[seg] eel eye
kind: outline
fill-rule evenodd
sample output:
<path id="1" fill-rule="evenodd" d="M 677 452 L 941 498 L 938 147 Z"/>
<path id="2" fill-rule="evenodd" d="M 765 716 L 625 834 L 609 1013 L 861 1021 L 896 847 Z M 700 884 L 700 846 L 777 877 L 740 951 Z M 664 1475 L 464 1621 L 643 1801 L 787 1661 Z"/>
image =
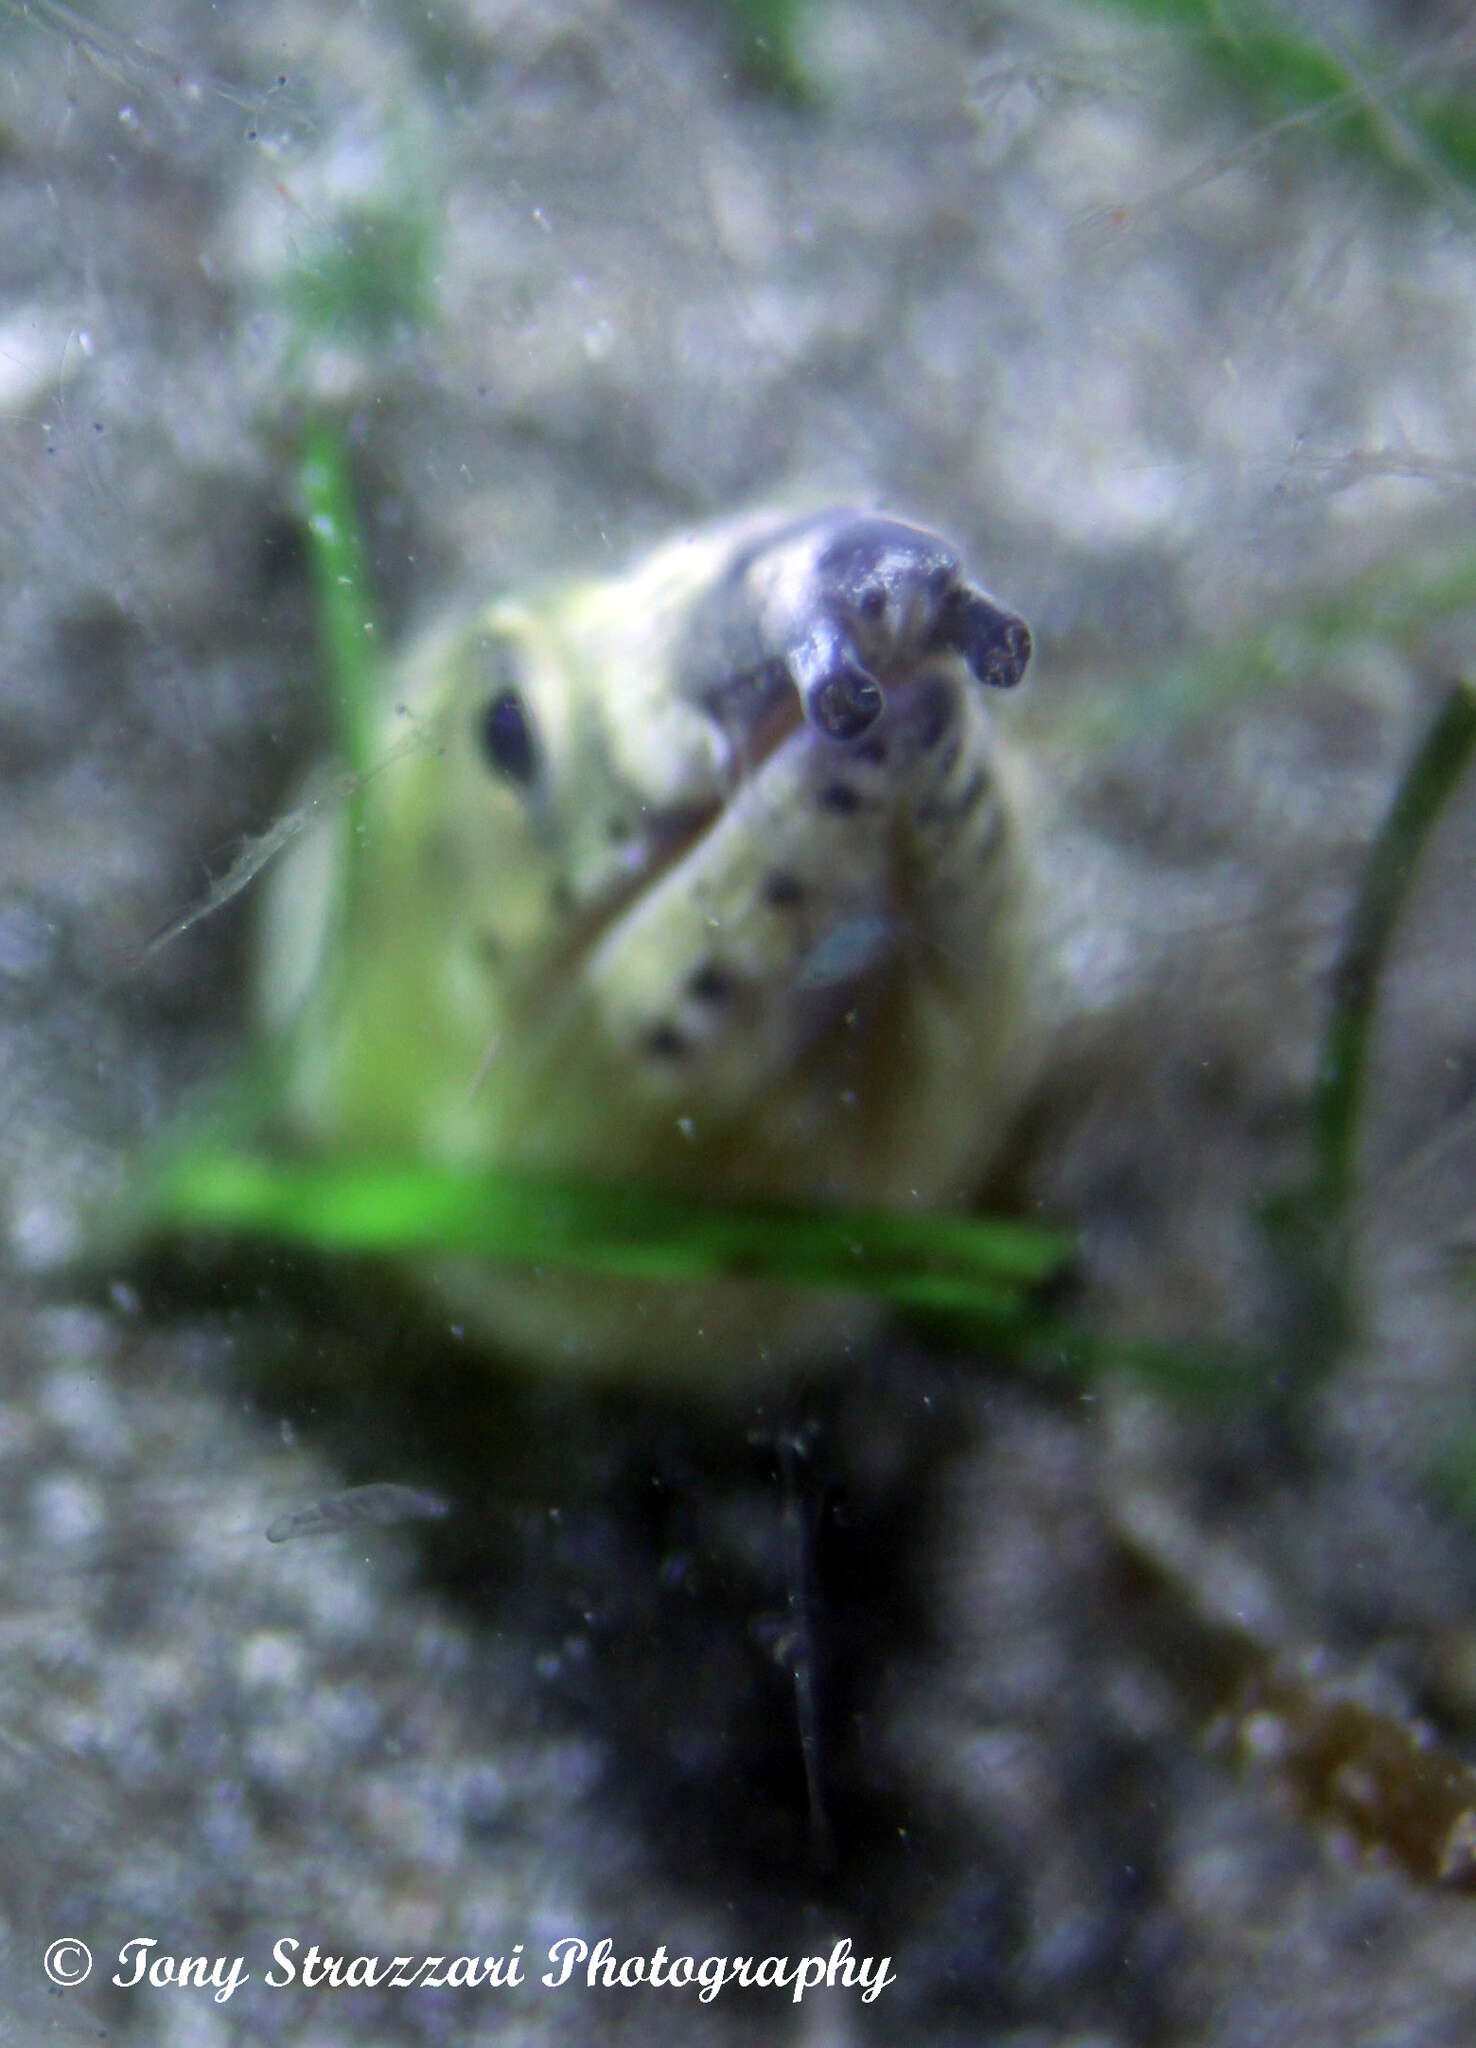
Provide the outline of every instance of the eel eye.
<path id="1" fill-rule="evenodd" d="M 532 717 L 521 693 L 510 679 L 513 667 L 505 649 L 498 647 L 487 665 L 492 672 L 488 680 L 500 684 L 479 715 L 475 736 L 485 760 L 499 775 L 525 788 L 535 782 L 539 767 Z"/>
<path id="2" fill-rule="evenodd" d="M 519 694 L 510 690 L 501 693 L 488 705 L 482 717 L 480 736 L 483 751 L 490 764 L 508 780 L 527 786 L 536 778 L 537 764 L 532 731 L 527 711 Z"/>

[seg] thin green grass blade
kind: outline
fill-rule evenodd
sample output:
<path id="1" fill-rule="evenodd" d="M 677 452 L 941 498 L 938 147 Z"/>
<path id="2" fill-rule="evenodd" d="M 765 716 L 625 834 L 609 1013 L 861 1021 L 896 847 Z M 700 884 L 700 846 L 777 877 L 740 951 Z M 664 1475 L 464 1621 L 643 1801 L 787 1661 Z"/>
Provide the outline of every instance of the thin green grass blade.
<path id="1" fill-rule="evenodd" d="M 1335 972 L 1332 1004 L 1324 1036 L 1313 1107 L 1317 1191 L 1322 1205 L 1328 1213 L 1341 1213 L 1353 1194 L 1377 995 L 1392 941 L 1423 853 L 1448 800 L 1463 777 L 1476 747 L 1476 687 L 1463 679 L 1447 695 L 1403 776 L 1385 822 L 1371 848 Z"/>
<path id="2" fill-rule="evenodd" d="M 1071 1238 L 1065 1232 L 988 1218 L 861 1211 L 813 1212 L 766 1205 L 721 1206 L 638 1186 L 605 1186 L 523 1173 L 480 1173 L 422 1164 L 378 1161 L 348 1165 L 274 1161 L 249 1151 L 199 1148 L 164 1162 L 144 1189 L 135 1221 L 140 1225 L 220 1229 L 271 1235 L 326 1250 L 394 1256 L 457 1255 L 647 1280 L 682 1282 L 748 1278 L 867 1293 L 920 1308 L 1001 1315 L 1018 1307 L 1021 1293 L 1056 1271 L 1070 1254 Z"/>
<path id="3" fill-rule="evenodd" d="M 809 0 L 725 0 L 725 7 L 736 36 L 741 75 L 749 86 L 774 98 L 799 106 L 810 105 L 817 97 L 815 85 L 800 54 L 800 30 Z"/>
<path id="4" fill-rule="evenodd" d="M 324 663 L 330 680 L 338 752 L 347 768 L 362 779 L 374 767 L 375 719 L 381 689 L 378 629 L 371 594 L 371 582 L 345 440 L 336 428 L 319 422 L 308 430 L 299 469 L 299 483 Z"/>
<path id="5" fill-rule="evenodd" d="M 1093 1389 L 1109 1379 L 1126 1379 L 1185 1407 L 1215 1414 L 1237 1414 L 1266 1401 L 1280 1389 L 1288 1374 L 1281 1354 L 1212 1342 L 1202 1344 L 1113 1336 L 1029 1307 L 994 1326 L 988 1333 L 992 1341 L 1012 1356 L 1024 1373 L 1044 1383 Z"/>
<path id="6" fill-rule="evenodd" d="M 434 212 L 416 190 L 411 173 L 391 192 L 341 211 L 310 242 L 286 281 L 284 296 L 304 346 L 314 338 L 371 348 L 393 342 L 402 331 L 424 327 L 433 320 L 435 308 Z"/>
<path id="7" fill-rule="evenodd" d="M 1317 36 L 1269 0 L 1097 0 L 1100 5 L 1174 32 L 1221 82 L 1246 95 L 1265 118 L 1323 130 L 1343 146 L 1381 162 L 1390 171 L 1438 187 L 1448 179 L 1468 191 L 1476 187 L 1476 110 L 1467 99 L 1419 86 L 1413 65 L 1394 65 L 1343 37 L 1336 46 Z"/>
<path id="8" fill-rule="evenodd" d="M 1353 1217 L 1378 993 L 1391 946 L 1419 864 L 1440 816 L 1476 752 L 1476 686 L 1462 680 L 1447 694 L 1402 777 L 1384 822 L 1370 849 L 1337 961 L 1310 1112 L 1314 1162 L 1309 1182 L 1275 1196 L 1262 1208 L 1262 1222 L 1298 1288 L 1303 1342 L 1298 1348 L 1298 1381 L 1308 1386 L 1328 1368 L 1354 1327 Z"/>
<path id="9" fill-rule="evenodd" d="M 1470 1526 L 1476 1526 L 1476 1429 L 1458 1429 L 1434 1462 L 1427 1475 L 1427 1480 L 1436 1498 L 1444 1508 Z"/>

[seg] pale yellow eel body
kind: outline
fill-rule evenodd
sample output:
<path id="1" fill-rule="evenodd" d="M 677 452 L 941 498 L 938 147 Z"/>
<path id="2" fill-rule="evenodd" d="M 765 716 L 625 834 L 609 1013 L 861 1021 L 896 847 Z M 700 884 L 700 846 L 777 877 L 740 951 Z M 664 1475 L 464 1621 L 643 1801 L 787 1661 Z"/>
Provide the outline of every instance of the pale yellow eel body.
<path id="1" fill-rule="evenodd" d="M 873 513 L 848 511 L 743 518 L 668 542 L 622 575 L 487 604 L 412 650 L 384 707 L 382 766 L 366 781 L 351 892 L 342 891 L 343 832 L 315 830 L 276 876 L 264 949 L 263 1000 L 277 1023 L 294 1017 L 284 1119 L 298 1141 L 333 1155 L 529 1167 L 726 1198 L 921 1208 L 955 1204 L 975 1189 L 1033 1064 L 1022 985 L 1028 877 L 1022 771 L 991 717 L 994 690 L 1020 681 L 1031 651 L 1025 623 L 965 580 L 955 553 L 932 533 Z M 601 1280 L 445 1259 L 427 1274 L 449 1313 L 509 1354 L 577 1369 L 717 1377 L 845 1347 L 872 1313 L 856 1299 L 733 1281 L 701 1286 Z"/>

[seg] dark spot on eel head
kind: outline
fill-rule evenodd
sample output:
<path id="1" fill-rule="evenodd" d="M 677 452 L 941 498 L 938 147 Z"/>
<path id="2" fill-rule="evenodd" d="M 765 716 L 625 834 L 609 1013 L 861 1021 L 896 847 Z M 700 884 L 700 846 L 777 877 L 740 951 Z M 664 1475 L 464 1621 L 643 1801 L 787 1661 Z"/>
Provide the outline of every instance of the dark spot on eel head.
<path id="1" fill-rule="evenodd" d="M 964 786 L 955 796 L 937 798 L 919 807 L 917 814 L 917 824 L 926 827 L 939 824 L 956 824 L 975 810 L 988 793 L 990 779 L 982 767 L 975 769 Z"/>
<path id="2" fill-rule="evenodd" d="M 700 964 L 689 977 L 686 984 L 688 994 L 697 1001 L 715 1005 L 724 1003 L 731 999 L 735 989 L 734 976 L 715 961 L 708 960 Z"/>
<path id="3" fill-rule="evenodd" d="M 774 870 L 764 880 L 761 891 L 764 902 L 772 908 L 781 909 L 795 908 L 801 904 L 806 893 L 804 885 L 798 877 L 785 870 Z"/>
<path id="4" fill-rule="evenodd" d="M 820 788 L 817 800 L 821 809 L 837 815 L 851 815 L 861 807 L 861 797 L 853 785 L 839 781 L 833 781 Z"/>
<path id="5" fill-rule="evenodd" d="M 961 790 L 949 801 L 940 806 L 942 816 L 949 822 L 955 822 L 966 817 L 977 807 L 987 788 L 987 778 L 982 768 L 975 768 Z"/>
<path id="6" fill-rule="evenodd" d="M 651 1057 L 666 1061 L 678 1061 L 685 1057 L 689 1050 L 689 1042 L 683 1033 L 668 1020 L 661 1019 L 646 1028 L 641 1041 L 643 1048 Z"/>

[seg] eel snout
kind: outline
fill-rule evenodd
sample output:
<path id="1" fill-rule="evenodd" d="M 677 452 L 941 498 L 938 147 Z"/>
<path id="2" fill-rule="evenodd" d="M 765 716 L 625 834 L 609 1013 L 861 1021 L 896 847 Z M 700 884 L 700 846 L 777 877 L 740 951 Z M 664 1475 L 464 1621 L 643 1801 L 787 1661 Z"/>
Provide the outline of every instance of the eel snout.
<path id="1" fill-rule="evenodd" d="M 810 723 L 837 741 L 855 740 L 878 720 L 886 704 L 885 679 L 908 674 L 931 655 L 957 654 L 980 684 L 1009 689 L 1022 680 L 1033 648 L 1026 622 L 964 578 L 957 555 L 945 541 L 927 530 L 877 515 L 852 514 L 818 520 L 814 565 L 795 610 L 786 662 Z"/>

